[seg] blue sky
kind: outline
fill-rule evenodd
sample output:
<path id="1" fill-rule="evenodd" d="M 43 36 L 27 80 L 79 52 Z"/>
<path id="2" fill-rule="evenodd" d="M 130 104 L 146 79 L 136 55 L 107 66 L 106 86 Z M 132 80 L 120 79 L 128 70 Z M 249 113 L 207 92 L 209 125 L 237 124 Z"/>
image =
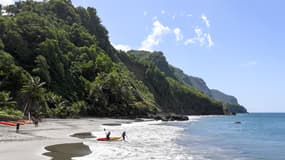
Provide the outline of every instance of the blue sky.
<path id="1" fill-rule="evenodd" d="M 200 77 L 204 79 L 210 88 L 216 88 L 237 97 L 240 103 L 245 106 L 252 112 L 285 112 L 285 103 L 283 100 L 285 88 L 284 81 L 285 65 L 285 48 L 284 41 L 285 33 L 283 30 L 285 27 L 283 6 L 285 5 L 283 1 L 225 0 L 201 0 L 197 1 L 185 0 L 176 1 L 172 0 L 123 0 L 119 1 L 115 0 L 74 0 L 73 3 L 77 5 L 96 7 L 103 24 L 106 26 L 109 31 L 111 42 L 115 45 L 124 45 L 129 46 L 126 48 L 157 50 L 163 51 L 168 60 L 172 65 L 177 66 L 184 70 L 187 74 Z"/>
<path id="2" fill-rule="evenodd" d="M 72 0 L 73 4 L 85 7 L 90 6 L 95 7 L 103 23 L 109 32 L 110 39 L 113 45 L 122 49 L 134 49 L 157 50 L 162 51 L 166 57 L 169 63 L 182 69 L 187 74 L 203 78 L 209 87 L 217 89 L 237 97 L 240 104 L 244 105 L 250 112 L 285 112 L 285 101 L 283 101 L 285 88 L 284 80 L 285 66 L 285 49 L 284 40 L 285 34 L 284 30 L 285 26 L 285 9 L 284 11 L 285 1 L 279 0 L 266 0 L 262 1 L 258 0 L 195 0 L 154 0 Z M 13 0 L 0 0 L 0 2 L 7 2 Z"/>

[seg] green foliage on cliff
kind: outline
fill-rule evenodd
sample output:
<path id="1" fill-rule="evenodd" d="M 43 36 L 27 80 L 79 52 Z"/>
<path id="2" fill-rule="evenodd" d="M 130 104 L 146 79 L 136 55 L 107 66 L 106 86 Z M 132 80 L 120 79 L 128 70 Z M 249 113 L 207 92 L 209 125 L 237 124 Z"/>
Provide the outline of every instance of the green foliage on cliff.
<path id="1" fill-rule="evenodd" d="M 191 114 L 223 114 L 221 104 L 208 98 L 196 90 L 175 80 L 171 72 L 164 73 L 150 61 L 138 61 L 122 52 L 115 50 L 109 41 L 108 32 L 102 24 L 95 8 L 74 7 L 69 0 L 52 0 L 41 2 L 29 1 L 18 1 L 13 5 L 3 7 L 7 15 L 0 16 L 0 90 L 4 93 L 10 93 L 16 109 L 22 110 L 26 115 L 29 111 L 49 117 L 71 117 L 83 115 L 88 116 L 143 116 L 149 113 L 164 112 L 173 112 Z M 157 60 L 157 64 L 161 63 L 161 67 L 169 67 L 159 60 L 159 51 L 157 57 L 153 57 L 153 61 Z"/>
<path id="2" fill-rule="evenodd" d="M 161 59 L 163 53 L 157 52 L 152 53 L 143 51 L 130 51 L 128 53 L 129 59 L 121 53 L 121 58 L 125 63 L 131 71 L 135 73 L 138 79 L 142 80 L 149 88 L 154 95 L 157 103 L 159 104 L 161 110 L 167 112 L 171 112 L 187 114 L 196 114 L 200 115 L 209 114 L 224 114 L 222 107 L 222 103 L 220 103 L 210 98 L 192 87 L 188 86 L 177 80 L 174 76 L 173 72 L 165 59 Z M 164 72 L 166 70 L 169 72 Z"/>
<path id="3" fill-rule="evenodd" d="M 169 64 L 168 63 L 165 57 L 162 52 L 154 52 L 140 51 L 132 50 L 126 53 L 128 54 L 128 55 L 137 61 L 141 63 L 148 64 L 152 64 L 158 68 L 166 77 L 169 77 L 177 81 L 178 81 L 192 89 L 192 92 L 196 93 L 201 92 L 203 93 L 204 97 L 206 96 L 214 102 L 217 101 L 222 102 L 226 113 L 247 113 L 246 109 L 242 106 L 238 104 L 237 100 L 234 96 L 227 95 L 217 90 L 211 89 L 209 89 L 203 79 L 196 77 L 190 76 L 186 74 L 180 69 L 174 67 Z M 199 106 L 204 106 L 200 104 L 199 104 Z M 188 101 L 187 104 L 189 104 Z"/>

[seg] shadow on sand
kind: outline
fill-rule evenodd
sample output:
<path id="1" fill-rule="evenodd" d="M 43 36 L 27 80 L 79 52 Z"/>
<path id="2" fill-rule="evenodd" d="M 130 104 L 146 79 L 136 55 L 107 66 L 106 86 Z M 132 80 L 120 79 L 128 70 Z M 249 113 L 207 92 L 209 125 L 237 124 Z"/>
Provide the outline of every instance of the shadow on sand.
<path id="1" fill-rule="evenodd" d="M 90 148 L 82 143 L 68 143 L 64 144 L 61 144 L 53 145 L 45 147 L 45 149 L 49 152 L 43 153 L 43 155 L 48 156 L 52 158 L 52 160 L 71 160 L 71 158 L 76 157 L 81 157 L 90 154 L 91 152 Z"/>

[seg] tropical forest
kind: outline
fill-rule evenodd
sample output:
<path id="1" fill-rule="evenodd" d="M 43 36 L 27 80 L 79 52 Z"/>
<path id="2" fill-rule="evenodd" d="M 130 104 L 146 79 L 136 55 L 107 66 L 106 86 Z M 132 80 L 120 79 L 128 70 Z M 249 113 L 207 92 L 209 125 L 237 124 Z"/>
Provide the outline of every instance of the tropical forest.
<path id="1" fill-rule="evenodd" d="M 12 5 L 0 7 L 0 118 L 15 119 L 25 116 L 29 113 L 42 117 L 70 118 L 85 117 L 147 117 L 152 114 L 163 113 L 172 113 L 190 115 L 229 114 L 233 112 L 246 112 L 245 108 L 239 105 L 233 96 L 229 101 L 229 96 L 217 91 L 209 90 L 202 79 L 186 75 L 183 71 L 169 64 L 161 51 L 152 52 L 133 50 L 126 52 L 114 49 L 109 40 L 108 31 L 101 22 L 95 8 L 74 7 L 70 0 L 52 0 L 40 2 L 28 0 L 26 1 L 19 1 Z M 201 85 L 193 82 L 201 82 L 210 92 L 201 89 Z"/>

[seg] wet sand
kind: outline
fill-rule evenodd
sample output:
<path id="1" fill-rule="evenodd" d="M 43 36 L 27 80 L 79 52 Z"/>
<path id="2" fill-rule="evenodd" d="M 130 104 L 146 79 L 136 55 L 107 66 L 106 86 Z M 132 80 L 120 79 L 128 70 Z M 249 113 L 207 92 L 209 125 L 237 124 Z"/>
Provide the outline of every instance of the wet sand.
<path id="1" fill-rule="evenodd" d="M 94 138 L 92 134 L 87 134 L 95 131 L 97 132 L 102 130 L 102 124 L 113 124 L 128 123 L 133 121 L 131 120 L 116 119 L 102 118 L 92 118 L 88 119 L 45 119 L 36 127 L 32 124 L 27 124 L 20 127 L 19 133 L 15 133 L 16 129 L 15 127 L 0 126 L 0 154 L 1 160 L 15 160 L 19 159 L 26 160 L 34 160 L 51 159 L 51 157 L 55 157 L 62 156 L 56 154 L 69 153 L 61 150 L 59 151 L 54 150 L 54 148 L 58 148 L 58 146 L 48 147 L 54 145 L 70 143 L 76 143 L 73 145 L 66 145 L 62 148 L 69 149 L 69 146 L 75 150 L 82 144 L 84 138 Z M 42 154 L 47 152 L 46 148 L 47 149 L 51 149 L 52 153 L 49 153 L 48 156 Z M 88 154 L 88 149 L 86 148 L 84 149 L 84 154 Z M 78 157 L 83 152 L 81 148 L 80 154 L 76 154 Z"/>
<path id="2" fill-rule="evenodd" d="M 91 153 L 91 152 L 90 148 L 86 145 L 82 143 L 68 143 L 64 144 L 61 144 L 53 145 L 45 147 L 45 148 L 48 152 L 42 154 L 48 156 L 52 158 L 52 160 L 68 160 L 74 157 L 79 157 L 87 155 Z"/>
<path id="3" fill-rule="evenodd" d="M 82 139 L 91 138 L 95 138 L 97 137 L 91 134 L 93 133 L 89 132 L 85 132 L 81 133 L 76 133 L 70 136 L 75 137 Z"/>

